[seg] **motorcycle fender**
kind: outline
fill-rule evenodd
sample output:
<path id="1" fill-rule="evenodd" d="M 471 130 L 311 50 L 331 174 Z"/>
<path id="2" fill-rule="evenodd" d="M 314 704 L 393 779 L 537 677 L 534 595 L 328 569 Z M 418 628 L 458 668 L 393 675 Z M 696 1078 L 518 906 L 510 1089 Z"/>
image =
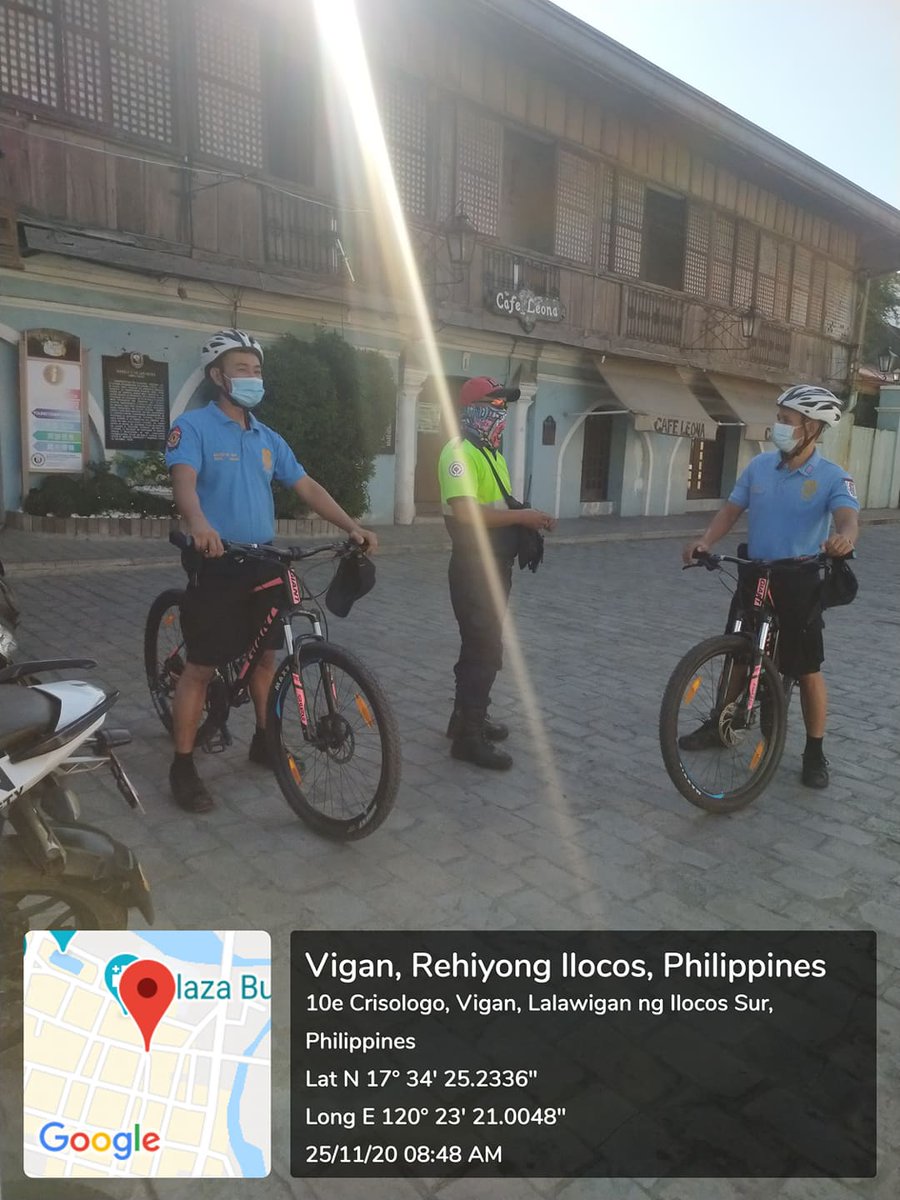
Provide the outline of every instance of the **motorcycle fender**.
<path id="1" fill-rule="evenodd" d="M 64 876 L 118 889 L 129 907 L 137 907 L 149 925 L 154 922 L 154 910 L 148 883 L 138 860 L 130 849 L 100 829 L 83 823 L 69 823 L 54 821 L 51 828 L 66 852 Z"/>

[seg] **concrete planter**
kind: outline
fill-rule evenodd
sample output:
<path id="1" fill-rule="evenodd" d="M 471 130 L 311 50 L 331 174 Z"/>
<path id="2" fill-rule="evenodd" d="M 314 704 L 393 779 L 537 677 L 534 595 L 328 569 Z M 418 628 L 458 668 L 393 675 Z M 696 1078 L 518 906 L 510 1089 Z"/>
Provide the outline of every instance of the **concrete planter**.
<path id="1" fill-rule="evenodd" d="M 179 521 L 170 518 L 118 517 L 70 517 L 36 516 L 17 511 L 7 511 L 5 522 L 7 528 L 33 533 L 48 533 L 76 538 L 133 537 L 160 539 L 167 538 L 170 531 L 180 529 Z M 280 519 L 276 523 L 276 534 L 280 537 L 332 536 L 337 540 L 345 536 L 342 530 L 318 518 L 289 520 Z"/>

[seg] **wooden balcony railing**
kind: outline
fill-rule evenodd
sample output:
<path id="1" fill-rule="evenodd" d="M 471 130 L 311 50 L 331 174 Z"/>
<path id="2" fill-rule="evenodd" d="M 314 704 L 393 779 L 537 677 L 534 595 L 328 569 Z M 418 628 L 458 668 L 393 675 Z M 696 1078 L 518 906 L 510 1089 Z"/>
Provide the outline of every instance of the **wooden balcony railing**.
<path id="1" fill-rule="evenodd" d="M 560 269 L 558 265 L 523 256 L 510 251 L 485 248 L 483 263 L 483 288 L 485 295 L 502 290 L 517 291 L 521 288 L 527 288 L 539 295 L 558 299 L 560 293 Z"/>
<path id="2" fill-rule="evenodd" d="M 656 344 L 677 347 L 683 344 L 684 303 L 680 298 L 630 284 L 622 285 L 621 323 L 620 336 L 637 339 Z"/>

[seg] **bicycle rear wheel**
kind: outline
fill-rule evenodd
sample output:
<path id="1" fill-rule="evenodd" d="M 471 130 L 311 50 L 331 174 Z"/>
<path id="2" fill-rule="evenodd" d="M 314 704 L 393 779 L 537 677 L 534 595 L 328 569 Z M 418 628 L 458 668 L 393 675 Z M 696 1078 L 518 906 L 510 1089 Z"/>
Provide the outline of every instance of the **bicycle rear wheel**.
<path id="1" fill-rule="evenodd" d="M 385 820 L 393 805 L 400 777 L 399 736 L 395 719 L 381 687 L 366 667 L 348 652 L 325 641 L 303 646 L 295 656 L 300 695 L 294 680 L 294 660 L 286 658 L 277 671 L 269 697 L 267 723 L 269 746 L 277 781 L 290 807 L 315 830 L 335 840 L 357 840 L 370 834 Z"/>
<path id="2" fill-rule="evenodd" d="M 660 711 L 659 734 L 663 760 L 671 781 L 686 799 L 707 811 L 726 814 L 748 805 L 765 788 L 778 767 L 783 751 L 786 731 L 786 708 L 782 681 L 772 660 L 762 657 L 754 710 L 747 721 L 747 701 L 754 651 L 748 639 L 734 634 L 708 639 L 689 651 L 675 668 L 665 690 Z"/>
<path id="3" fill-rule="evenodd" d="M 185 594 L 183 590 L 171 589 L 163 592 L 153 601 L 146 620 L 144 640 L 144 656 L 147 681 L 153 705 L 165 728 L 171 733 L 173 728 L 171 705 L 178 679 L 185 666 L 186 658 L 180 619 L 180 607 Z"/>

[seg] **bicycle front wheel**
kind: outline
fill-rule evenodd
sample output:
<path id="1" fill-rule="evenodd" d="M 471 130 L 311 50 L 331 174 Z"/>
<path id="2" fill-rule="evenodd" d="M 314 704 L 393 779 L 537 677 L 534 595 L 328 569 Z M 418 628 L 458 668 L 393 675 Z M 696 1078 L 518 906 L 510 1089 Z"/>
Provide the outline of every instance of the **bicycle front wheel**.
<path id="1" fill-rule="evenodd" d="M 269 697 L 267 723 L 269 750 L 279 785 L 290 807 L 316 831 L 336 840 L 358 840 L 380 827 L 393 806 L 400 775 L 400 747 L 396 721 L 379 683 L 363 664 L 347 651 L 323 641 L 301 647 L 295 660 L 286 658 L 277 671 Z"/>
<path id="2" fill-rule="evenodd" d="M 153 705 L 165 728 L 171 733 L 173 728 L 172 711 L 172 701 L 177 683 L 186 663 L 186 656 L 180 620 L 180 607 L 185 594 L 183 590 L 171 589 L 163 592 L 153 601 L 146 620 L 144 640 L 144 656 L 147 681 Z"/>
<path id="3" fill-rule="evenodd" d="M 665 770 L 682 796 L 705 811 L 726 814 L 748 805 L 767 785 L 781 761 L 786 733 L 786 710 L 783 685 L 774 662 L 762 655 L 753 711 L 747 716 L 748 695 L 753 675 L 754 648 L 747 638 L 735 635 L 710 638 L 689 651 L 674 669 L 665 691 L 660 711 L 659 734 Z"/>

